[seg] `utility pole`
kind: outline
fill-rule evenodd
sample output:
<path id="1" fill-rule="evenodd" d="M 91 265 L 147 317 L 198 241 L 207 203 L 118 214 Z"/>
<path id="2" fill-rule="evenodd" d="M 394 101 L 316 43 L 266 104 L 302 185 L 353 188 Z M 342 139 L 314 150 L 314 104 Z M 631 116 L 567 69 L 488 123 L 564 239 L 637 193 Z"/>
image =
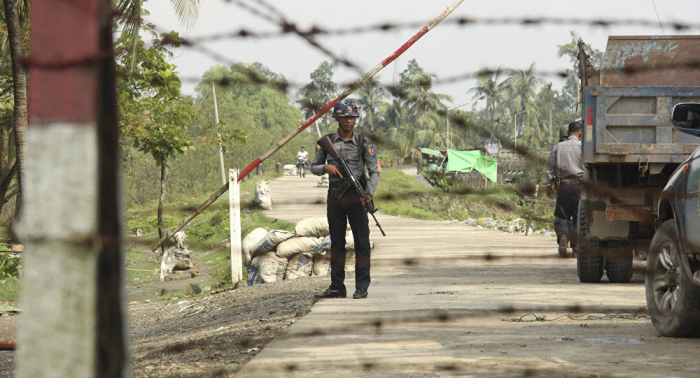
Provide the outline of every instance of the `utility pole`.
<path id="1" fill-rule="evenodd" d="M 124 299 L 123 238 L 119 173 L 117 103 L 112 38 L 112 4 L 110 0 L 84 0 L 77 2 L 34 0 L 31 9 L 31 56 L 24 62 L 29 69 L 30 121 L 27 136 L 26 170 L 22 214 L 15 230 L 25 247 L 20 301 L 23 309 L 18 345 L 16 377 L 99 377 L 120 378 L 130 376 L 130 360 L 127 352 L 128 336 Z"/>
<path id="2" fill-rule="evenodd" d="M 222 180 L 222 185 L 226 185 L 227 181 L 224 165 L 223 153 L 221 136 L 219 128 L 219 120 L 217 100 L 216 96 L 215 85 L 212 81 L 212 91 L 214 102 L 215 117 L 215 121 L 217 125 L 216 129 L 217 135 L 219 139 L 219 157 L 220 165 Z"/>
<path id="3" fill-rule="evenodd" d="M 319 140 L 322 136 L 322 135 L 319 128 L 318 124 L 318 120 L 314 121 L 314 123 L 318 134 Z M 313 99 L 309 99 L 310 102 L 313 107 Z"/>

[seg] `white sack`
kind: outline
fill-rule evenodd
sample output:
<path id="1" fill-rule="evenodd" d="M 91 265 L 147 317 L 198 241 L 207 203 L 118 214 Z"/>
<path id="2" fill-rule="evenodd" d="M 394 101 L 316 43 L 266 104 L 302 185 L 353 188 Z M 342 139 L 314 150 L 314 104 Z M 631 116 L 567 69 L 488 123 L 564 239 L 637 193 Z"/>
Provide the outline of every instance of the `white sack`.
<path id="1" fill-rule="evenodd" d="M 308 236 L 321 237 L 329 235 L 329 226 L 328 221 L 326 217 L 318 217 L 314 218 L 308 218 L 301 221 L 296 225 L 295 230 L 297 236 Z"/>
<path id="2" fill-rule="evenodd" d="M 289 261 L 285 258 L 278 257 L 275 253 L 271 252 L 261 256 L 259 272 L 261 282 L 264 283 L 276 282 L 284 279 L 286 268 Z"/>
<path id="3" fill-rule="evenodd" d="M 324 238 L 308 237 L 295 237 L 278 244 L 276 252 L 279 257 L 290 258 L 296 254 L 305 253 L 315 253 L 315 252 Z"/>
<path id="4" fill-rule="evenodd" d="M 311 276 L 312 272 L 313 262 L 313 258 L 311 254 L 301 253 L 291 258 L 287 266 L 285 275 L 284 279 L 289 280 L 298 278 L 303 277 L 307 277 Z"/>
<path id="5" fill-rule="evenodd" d="M 251 258 L 255 249 L 265 237 L 269 232 L 263 228 L 257 228 L 249 233 L 242 241 L 243 262 L 245 266 L 249 266 Z"/>

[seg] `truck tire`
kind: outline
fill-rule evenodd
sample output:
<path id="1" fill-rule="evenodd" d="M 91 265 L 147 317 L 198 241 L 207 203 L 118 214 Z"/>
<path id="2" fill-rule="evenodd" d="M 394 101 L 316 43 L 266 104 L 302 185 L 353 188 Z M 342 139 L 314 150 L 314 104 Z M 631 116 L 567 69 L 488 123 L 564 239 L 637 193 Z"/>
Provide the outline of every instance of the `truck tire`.
<path id="1" fill-rule="evenodd" d="M 603 258 L 599 246 L 588 240 L 588 228 L 586 212 L 586 200 L 581 199 L 579 205 L 578 213 L 577 236 L 577 272 L 580 282 L 585 283 L 599 283 L 603 275 Z"/>
<path id="2" fill-rule="evenodd" d="M 668 337 L 693 337 L 700 336 L 700 288 L 694 285 L 680 261 L 681 258 L 675 221 L 671 219 L 664 222 L 657 230 L 652 241 L 647 262 L 647 273 L 645 281 L 646 299 L 651 321 L 660 335 Z"/>
<path id="3" fill-rule="evenodd" d="M 633 254 L 632 249 L 618 249 L 612 249 L 602 255 L 606 256 L 607 269 L 606 273 L 610 283 L 629 283 L 633 274 Z"/>

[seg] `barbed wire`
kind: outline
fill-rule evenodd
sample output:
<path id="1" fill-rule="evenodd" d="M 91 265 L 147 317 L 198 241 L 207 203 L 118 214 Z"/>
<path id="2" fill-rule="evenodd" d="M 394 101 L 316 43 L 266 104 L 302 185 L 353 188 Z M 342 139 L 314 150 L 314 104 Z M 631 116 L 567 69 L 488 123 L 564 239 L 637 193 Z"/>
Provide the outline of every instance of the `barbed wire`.
<path id="1" fill-rule="evenodd" d="M 462 27 L 479 26 L 501 26 L 508 25 L 533 27 L 549 25 L 560 26 L 564 25 L 598 27 L 606 28 L 618 26 L 643 27 L 656 28 L 660 25 L 672 28 L 677 31 L 683 31 L 700 30 L 700 23 L 684 22 L 668 22 L 659 24 L 657 20 L 637 19 L 589 19 L 544 17 L 526 17 L 522 18 L 512 17 L 485 18 L 455 17 L 443 21 L 443 25 L 454 25 Z M 344 36 L 378 32 L 394 31 L 407 29 L 412 30 L 421 28 L 426 22 L 389 23 L 385 22 L 367 26 L 330 29 L 315 25 L 305 28 L 301 28 L 294 24 L 288 23 L 288 27 L 278 31 L 257 31 L 246 28 L 242 28 L 225 32 L 190 38 L 191 43 L 201 43 L 217 41 L 227 39 L 266 39 L 277 38 L 292 34 L 307 36 Z M 265 15 L 240 1 L 233 1 L 257 15 L 263 17 Z"/>

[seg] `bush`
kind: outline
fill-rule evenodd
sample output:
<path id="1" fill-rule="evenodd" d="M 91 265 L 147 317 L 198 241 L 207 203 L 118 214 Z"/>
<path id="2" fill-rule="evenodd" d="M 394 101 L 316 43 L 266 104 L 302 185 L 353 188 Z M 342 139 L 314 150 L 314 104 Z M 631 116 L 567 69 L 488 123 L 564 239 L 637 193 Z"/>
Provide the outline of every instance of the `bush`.
<path id="1" fill-rule="evenodd" d="M 21 265 L 21 258 L 13 256 L 9 254 L 5 254 L 4 256 L 0 255 L 0 279 L 14 278 L 19 277 L 20 273 Z"/>

